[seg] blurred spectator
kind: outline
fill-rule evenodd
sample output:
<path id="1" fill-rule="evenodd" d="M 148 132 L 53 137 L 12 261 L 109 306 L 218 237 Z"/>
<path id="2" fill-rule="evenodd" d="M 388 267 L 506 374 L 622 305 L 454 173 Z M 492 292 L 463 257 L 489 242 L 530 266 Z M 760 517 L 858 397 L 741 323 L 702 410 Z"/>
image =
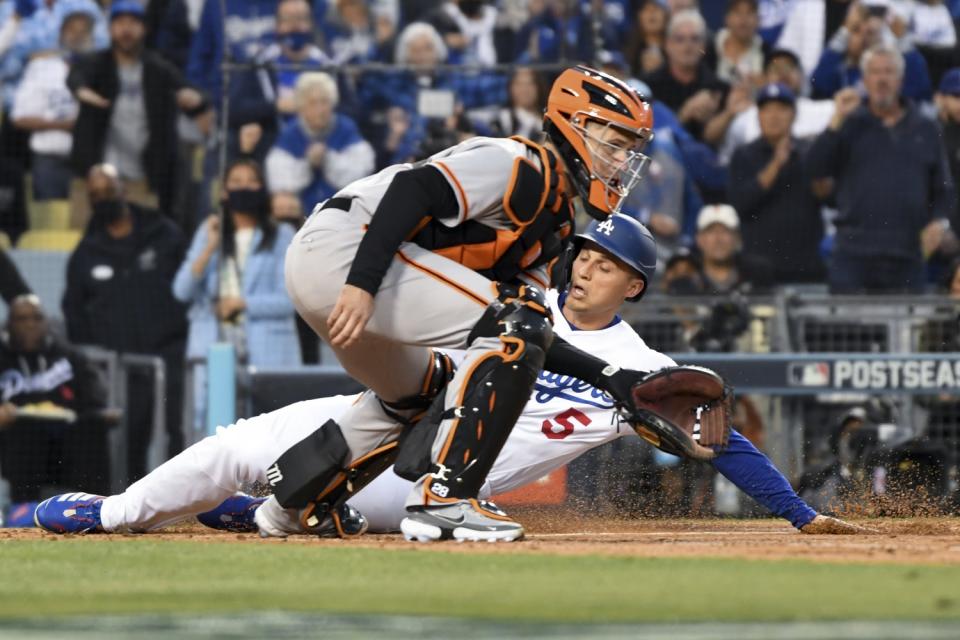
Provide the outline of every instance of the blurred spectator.
<path id="1" fill-rule="evenodd" d="M 199 88 L 209 95 L 213 103 L 219 105 L 221 96 L 223 74 L 221 68 L 225 49 L 228 53 L 230 61 L 239 62 L 252 60 L 269 42 L 276 27 L 276 15 L 278 0 L 205 0 L 198 29 L 192 41 L 187 68 L 187 77 L 191 84 Z"/>
<path id="2" fill-rule="evenodd" d="M 358 92 L 358 100 L 370 113 L 370 127 L 378 155 L 378 166 L 392 163 L 396 157 L 407 157 L 415 153 L 418 132 L 426 128 L 425 119 L 432 118 L 444 119 L 456 113 L 458 103 L 468 110 L 501 105 L 507 101 L 506 80 L 502 75 L 488 72 L 470 72 L 448 73 L 434 69 L 447 58 L 447 49 L 439 33 L 430 24 L 419 22 L 408 25 L 401 33 L 397 42 L 395 60 L 399 66 L 412 66 L 416 69 L 369 73 L 362 78 Z"/>
<path id="3" fill-rule="evenodd" d="M 172 297 L 171 284 L 184 255 L 185 242 L 179 228 L 157 212 L 127 201 L 117 169 L 110 165 L 95 165 L 89 172 L 87 186 L 93 214 L 83 238 L 70 258 L 67 269 L 67 284 L 62 306 L 69 339 L 76 344 L 93 344 L 121 353 L 148 355 L 162 358 L 166 367 L 166 398 L 154 398 L 153 377 L 143 370 L 134 370 L 129 378 L 127 391 L 128 469 L 131 482 L 146 473 L 146 458 L 151 436 L 155 401 L 164 402 L 169 456 L 175 455 L 183 449 L 182 414 L 183 366 L 186 332 L 185 308 Z"/>
<path id="4" fill-rule="evenodd" d="M 759 18 L 758 33 L 768 45 L 773 46 L 780 36 L 787 18 L 798 3 L 798 0 L 758 0 L 758 14 Z"/>
<path id="5" fill-rule="evenodd" d="M 899 46 L 898 42 L 905 33 L 906 26 L 897 22 L 900 33 L 895 34 L 885 20 L 886 12 L 875 9 L 876 5 L 867 5 L 855 2 L 850 5 L 844 25 L 830 41 L 829 45 L 823 52 L 818 63 L 811 76 L 811 82 L 814 98 L 829 98 L 845 87 L 860 87 L 862 78 L 861 57 L 866 50 L 878 45 Z M 930 100 L 932 96 L 931 84 L 926 63 L 922 55 L 913 48 L 902 52 L 904 67 L 902 95 L 913 100 Z"/>
<path id="6" fill-rule="evenodd" d="M 813 100 L 803 95 L 805 79 L 797 57 L 789 50 L 779 49 L 774 51 L 768 56 L 765 68 L 765 82 L 783 84 L 791 90 L 796 98 L 796 111 L 792 133 L 794 137 L 801 139 L 812 138 L 825 130 L 834 112 L 833 100 Z M 760 137 L 760 126 L 757 106 L 753 105 L 734 118 L 727 130 L 719 155 L 722 163 L 727 164 L 737 148 Z"/>
<path id="7" fill-rule="evenodd" d="M 186 72 L 193 36 L 199 24 L 199 15 L 204 0 L 150 0 L 146 6 L 145 22 L 147 27 L 146 48 L 155 50 L 182 73 Z"/>
<path id="8" fill-rule="evenodd" d="M 901 291 L 922 292 L 924 285 L 924 260 L 938 248 L 949 226 L 946 222 L 954 212 L 955 192 L 938 126 L 900 96 L 904 70 L 903 57 L 896 48 L 881 45 L 868 50 L 860 59 L 868 98 L 863 105 L 858 92 L 850 87 L 837 93 L 835 114 L 827 130 L 816 139 L 809 156 L 811 174 L 818 179 L 815 187 L 822 197 L 833 192 L 839 212 L 834 251 L 828 267 L 831 291 L 837 293 Z"/>
<path id="9" fill-rule="evenodd" d="M 960 67 L 951 70 L 944 75 L 941 81 L 935 98 L 943 132 L 943 139 L 954 185 L 960 185 Z M 951 226 L 955 229 L 960 229 L 960 198 L 958 198 L 954 213 L 951 217 Z"/>
<path id="10" fill-rule="evenodd" d="M 348 116 L 334 111 L 338 101 L 337 85 L 330 75 L 320 72 L 309 72 L 301 75 L 296 84 L 295 100 L 299 116 L 283 128 L 268 156 L 266 164 L 268 182 L 274 192 L 285 192 L 299 195 L 305 211 L 311 211 L 316 204 L 330 197 L 349 183 L 373 173 L 375 166 L 375 152 L 369 143 L 363 139 L 355 122 Z"/>
<path id="11" fill-rule="evenodd" d="M 80 104 L 71 156 L 74 177 L 85 177 L 92 166 L 104 162 L 114 165 L 127 183 L 129 199 L 170 212 L 174 195 L 174 181 L 177 146 L 177 113 L 181 110 L 192 116 L 200 116 L 208 110 L 207 102 L 199 92 L 186 86 L 179 72 L 157 54 L 144 49 L 143 7 L 133 0 L 121 0 L 113 3 L 110 18 L 111 48 L 80 57 L 71 67 L 67 83 Z M 89 214 L 82 183 L 75 182 L 72 196 L 75 222 L 85 222 Z"/>
<path id="12" fill-rule="evenodd" d="M 391 48 L 396 30 L 396 24 L 390 12 L 372 7 L 364 0 L 337 0 L 334 4 L 336 11 L 332 20 L 326 20 L 321 24 L 328 52 L 334 64 L 352 64 L 373 61 L 390 62 L 392 58 Z"/>
<path id="13" fill-rule="evenodd" d="M 290 225 L 275 223 L 271 217 L 269 196 L 261 169 L 253 160 L 240 159 L 231 164 L 225 173 L 223 185 L 223 216 L 212 215 L 196 230 L 189 250 L 174 279 L 173 292 L 177 299 L 190 305 L 187 356 L 189 365 L 193 366 L 194 413 L 195 428 L 205 424 L 206 394 L 205 363 L 209 346 L 220 338 L 234 345 L 239 363 L 261 366 L 295 366 L 302 363 L 295 325 L 295 312 L 284 286 L 284 255 L 295 233 Z"/>
<path id="14" fill-rule="evenodd" d="M 805 162 L 808 143 L 799 141 L 791 135 L 796 112 L 796 100 L 791 88 L 781 84 L 769 84 L 762 89 L 757 98 L 761 135 L 759 139 L 737 149 L 730 164 L 730 181 L 728 192 L 731 204 L 739 212 L 744 251 L 747 255 L 763 257 L 773 265 L 773 280 L 778 284 L 823 281 L 825 272 L 818 250 L 824 234 L 819 204 L 813 193 Z"/>
<path id="15" fill-rule="evenodd" d="M 624 51 L 627 61 L 634 76 L 639 77 L 652 73 L 661 67 L 665 60 L 666 29 L 669 18 L 669 10 L 665 0 L 643 0 L 638 4 L 634 28 L 629 31 Z"/>
<path id="16" fill-rule="evenodd" d="M 15 32 L 6 55 L 0 55 L 0 78 L 3 88 L 3 106 L 9 107 L 23 71 L 31 56 L 39 52 L 57 50 L 60 42 L 62 22 L 67 15 L 79 12 L 87 13 L 95 18 L 94 35 L 94 45 L 99 48 L 107 44 L 106 20 L 99 6 L 92 0 L 19 0 L 14 2 L 0 3 L 0 25 Z"/>
<path id="17" fill-rule="evenodd" d="M 494 30 L 497 18 L 497 9 L 485 0 L 447 0 L 437 9 L 425 16 L 425 21 L 433 25 L 442 36 L 449 52 L 448 62 L 455 64 L 482 65 L 489 66 L 497 63 L 494 41 Z"/>
<path id="18" fill-rule="evenodd" d="M 51 199 L 66 199 L 69 195 L 71 176 L 69 159 L 72 142 L 72 132 L 79 109 L 66 84 L 70 59 L 89 50 L 93 44 L 92 33 L 95 18 L 85 11 L 65 15 L 61 30 L 60 53 L 51 52 L 33 57 L 27 66 L 16 93 L 10 117 L 16 127 L 30 131 L 31 167 L 34 199 L 39 201 Z"/>
<path id="19" fill-rule="evenodd" d="M 246 155 L 262 162 L 276 139 L 279 128 L 296 119 L 297 107 L 294 94 L 297 80 L 306 70 L 331 64 L 329 58 L 313 41 L 314 26 L 310 6 L 306 0 L 280 0 L 277 9 L 277 23 L 276 41 L 267 46 L 256 58 L 257 67 L 243 71 L 234 76 L 230 91 L 231 97 L 229 115 L 231 135 L 228 140 L 228 159 Z M 290 65 L 302 65 L 295 69 Z"/>
<path id="20" fill-rule="evenodd" d="M 5 479 L 9 482 L 13 513 L 26 502 L 35 502 L 59 488 L 82 486 L 93 493 L 106 494 L 109 490 L 109 460 L 105 424 L 100 416 L 107 403 L 106 389 L 98 372 L 81 353 L 55 339 L 48 326 L 46 316 L 37 297 L 33 295 L 21 295 L 12 302 L 5 332 L 0 337 L 0 466 Z M 18 526 L 33 526 L 28 521 Z"/>
<path id="21" fill-rule="evenodd" d="M 770 264 L 762 258 L 742 251 L 742 244 L 739 231 L 740 223 L 736 210 L 730 204 L 706 205 L 698 215 L 697 224 L 696 246 L 700 254 L 700 278 L 706 294 L 719 295 L 738 291 L 764 292 L 774 285 Z"/>
<path id="22" fill-rule="evenodd" d="M 957 45 L 956 29 L 950 11 L 942 0 L 916 0 L 911 7 L 912 11 L 908 21 L 911 38 L 916 45 L 940 48 L 951 48 Z"/>
<path id="23" fill-rule="evenodd" d="M 916 0 L 911 7 L 912 11 L 907 21 L 910 29 L 909 38 L 925 58 L 932 79 L 936 83 L 948 69 L 960 62 L 957 55 L 957 29 L 949 10 L 942 0 Z"/>
<path id="24" fill-rule="evenodd" d="M 666 262 L 660 282 L 661 291 L 670 295 L 694 295 L 701 294 L 704 289 L 698 256 L 685 247 L 679 247 Z"/>
<path id="25" fill-rule="evenodd" d="M 516 37 L 517 63 L 524 64 L 557 62 L 563 60 L 592 60 L 592 39 L 583 32 L 577 0 L 529 0 L 529 19 L 521 27 Z"/>
<path id="26" fill-rule="evenodd" d="M 542 76 L 535 70 L 525 67 L 517 67 L 508 81 L 508 103 L 499 110 L 494 121 L 494 128 L 497 134 L 503 137 L 517 135 L 536 140 L 542 131 L 544 110 L 548 91 L 548 87 Z"/>
<path id="27" fill-rule="evenodd" d="M 0 248 L 0 296 L 8 306 L 12 303 L 13 299 L 21 295 L 31 293 L 31 289 L 25 282 L 19 271 L 7 252 Z"/>
<path id="28" fill-rule="evenodd" d="M 816 67 L 826 44 L 842 26 L 851 7 L 851 0 L 791 0 L 792 5 L 788 12 L 775 47 L 791 51 L 800 59 L 802 68 L 809 71 Z"/>
<path id="29" fill-rule="evenodd" d="M 697 11 L 685 10 L 673 15 L 668 26 L 666 46 L 667 61 L 661 68 L 647 76 L 645 80 L 656 96 L 676 113 L 679 120 L 696 138 L 701 139 L 708 124 L 720 111 L 727 98 L 728 86 L 716 77 L 703 61 L 707 33 L 704 21 Z"/>
<path id="30" fill-rule="evenodd" d="M 716 35 L 706 51 L 706 63 L 719 79 L 731 84 L 742 82 L 756 83 L 756 79 L 763 71 L 765 57 L 770 49 L 758 33 L 759 18 L 757 0 L 728 0 L 724 20 L 725 26 Z"/>

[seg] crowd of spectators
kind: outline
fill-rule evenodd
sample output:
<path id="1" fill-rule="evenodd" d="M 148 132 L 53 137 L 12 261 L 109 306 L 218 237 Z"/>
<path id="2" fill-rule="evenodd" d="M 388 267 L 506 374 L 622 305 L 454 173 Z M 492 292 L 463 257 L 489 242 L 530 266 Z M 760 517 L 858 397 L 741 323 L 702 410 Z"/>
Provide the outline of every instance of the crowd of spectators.
<path id="1" fill-rule="evenodd" d="M 0 0 L 0 229 L 15 242 L 29 228 L 27 210 L 45 202 L 69 202 L 69 226 L 82 236 L 70 261 L 62 312 L 71 341 L 162 358 L 168 367 L 170 453 L 180 448 L 179 392 L 185 361 L 193 368 L 217 335 L 228 337 L 248 364 L 288 366 L 317 359 L 283 289 L 282 257 L 295 229 L 317 204 L 350 182 L 396 162 L 416 161 L 473 135 L 538 137 L 549 83 L 563 66 L 582 61 L 628 81 L 653 107 L 656 134 L 646 150 L 651 160 L 646 178 L 623 204 L 623 210 L 646 224 L 658 239 L 665 290 L 674 295 L 765 291 L 784 284 L 821 285 L 837 293 L 928 291 L 959 254 L 957 181 L 960 176 L 960 0 L 239 0 Z M 143 473 L 146 434 L 130 439 L 130 474 Z M 199 385 L 193 403 L 203 410 Z M 193 379 L 202 386 L 202 366 Z"/>

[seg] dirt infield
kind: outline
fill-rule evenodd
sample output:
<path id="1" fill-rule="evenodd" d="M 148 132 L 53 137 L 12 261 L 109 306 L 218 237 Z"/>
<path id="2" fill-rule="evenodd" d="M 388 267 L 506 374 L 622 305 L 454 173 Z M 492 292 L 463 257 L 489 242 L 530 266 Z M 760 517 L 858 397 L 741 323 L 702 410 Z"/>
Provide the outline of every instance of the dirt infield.
<path id="1" fill-rule="evenodd" d="M 647 557 L 688 557 L 703 556 L 754 559 L 802 559 L 835 562 L 934 564 L 960 564 L 960 518 L 871 519 L 859 522 L 876 529 L 877 535 L 837 536 L 810 536 L 801 534 L 781 520 L 724 520 L 720 519 L 619 521 L 606 518 L 580 518 L 550 510 L 515 509 L 514 513 L 528 528 L 527 540 L 517 544 L 494 544 L 485 543 L 414 545 L 395 535 L 368 535 L 356 540 L 330 540 L 299 536 L 283 540 L 261 540 L 256 535 L 215 532 L 197 525 L 185 525 L 146 535 L 149 539 L 207 543 L 286 544 L 416 549 L 421 551 L 523 553 L 532 552 L 571 555 L 593 554 Z M 63 537 L 32 529 L 0 529 L 0 540 L 57 540 Z M 142 536 L 112 535 L 103 537 L 119 542 Z"/>

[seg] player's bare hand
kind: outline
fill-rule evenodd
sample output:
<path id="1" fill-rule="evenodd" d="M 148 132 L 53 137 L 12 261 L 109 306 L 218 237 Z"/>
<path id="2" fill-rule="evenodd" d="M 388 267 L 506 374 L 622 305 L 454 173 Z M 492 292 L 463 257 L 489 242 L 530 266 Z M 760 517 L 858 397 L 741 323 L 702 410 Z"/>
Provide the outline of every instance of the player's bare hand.
<path id="1" fill-rule="evenodd" d="M 333 311 L 327 321 L 330 332 L 330 345 L 340 348 L 347 348 L 356 342 L 360 337 L 374 310 L 374 297 L 368 292 L 360 288 L 348 284 L 343 287 Z"/>
<path id="2" fill-rule="evenodd" d="M 830 128 L 838 129 L 848 115 L 854 111 L 861 104 L 861 97 L 859 92 L 850 86 L 837 92 L 834 96 L 834 100 L 835 112 L 830 124 Z"/>
<path id="3" fill-rule="evenodd" d="M 0 407 L 0 431 L 10 426 L 15 422 L 17 414 L 17 407 L 13 403 L 5 402 Z"/>

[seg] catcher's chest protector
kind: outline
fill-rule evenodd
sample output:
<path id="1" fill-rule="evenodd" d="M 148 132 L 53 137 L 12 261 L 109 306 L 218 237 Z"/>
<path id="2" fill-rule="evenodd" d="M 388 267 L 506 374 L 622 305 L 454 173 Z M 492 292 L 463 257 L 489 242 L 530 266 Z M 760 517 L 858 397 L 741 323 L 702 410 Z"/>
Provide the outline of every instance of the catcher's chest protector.
<path id="1" fill-rule="evenodd" d="M 564 191 L 564 177 L 555 155 L 544 147 L 519 136 L 510 138 L 527 146 L 537 158 L 536 163 L 521 155 L 515 158 L 510 179 L 502 201 L 503 212 L 510 222 L 509 229 L 496 229 L 473 219 L 452 228 L 426 217 L 408 239 L 413 242 L 459 263 L 495 281 L 510 281 L 522 272 L 548 264 L 562 253 L 571 237 L 573 226 L 573 209 Z"/>

